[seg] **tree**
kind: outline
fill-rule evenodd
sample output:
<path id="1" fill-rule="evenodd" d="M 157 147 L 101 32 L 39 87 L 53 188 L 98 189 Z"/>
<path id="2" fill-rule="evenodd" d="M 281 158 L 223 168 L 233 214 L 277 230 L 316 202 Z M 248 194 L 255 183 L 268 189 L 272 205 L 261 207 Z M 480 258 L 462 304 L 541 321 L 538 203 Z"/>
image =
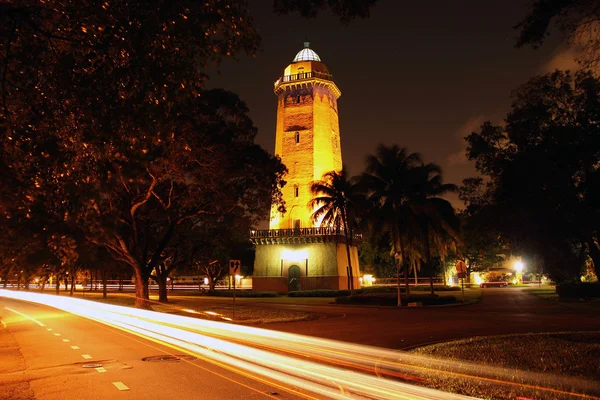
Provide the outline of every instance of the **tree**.
<path id="1" fill-rule="evenodd" d="M 204 91 L 208 66 L 218 65 L 222 58 L 244 53 L 254 54 L 260 41 L 244 1 L 130 0 L 108 4 L 67 0 L 33 1 L 0 3 L 0 209 L 6 219 L 40 221 L 29 225 L 32 232 L 66 235 L 75 227 L 88 240 L 107 249 L 115 260 L 131 265 L 136 283 L 136 306 L 148 307 L 148 279 L 154 269 L 173 257 L 171 244 L 186 224 L 201 225 L 209 218 L 242 211 L 254 219 L 273 203 L 281 203 L 283 165 L 253 143 L 256 132 L 247 116 L 247 107 L 234 95 L 222 90 Z M 369 9 L 355 2 L 331 1 L 327 5 L 342 18 L 354 18 Z M 300 9 L 296 0 L 278 1 L 282 12 Z M 308 13 L 324 6 L 324 2 L 312 2 L 301 10 Z"/>
<path id="2" fill-rule="evenodd" d="M 372 273 L 378 278 L 393 278 L 396 274 L 396 263 L 392 253 L 390 253 L 390 238 L 388 232 L 367 232 L 359 248 L 359 256 L 360 264 L 364 269 L 365 274 Z"/>
<path id="3" fill-rule="evenodd" d="M 600 60 L 600 32 L 598 28 L 600 21 L 600 9 L 595 0 L 536 0 L 531 3 L 531 7 L 526 17 L 514 27 L 520 31 L 517 41 L 517 47 L 530 45 L 536 48 L 542 45 L 554 27 L 560 32 L 569 45 L 576 46 L 582 50 L 582 55 L 578 60 L 584 67 L 595 68 Z"/>
<path id="4" fill-rule="evenodd" d="M 422 164 L 420 155 L 416 153 L 408 154 L 407 150 L 396 145 L 388 146 L 382 144 L 377 147 L 376 155 L 367 156 L 365 173 L 361 176 L 360 188 L 367 196 L 369 202 L 373 205 L 371 215 L 367 218 L 372 221 L 372 229 L 385 231 L 389 233 L 392 241 L 392 247 L 397 264 L 398 296 L 398 307 L 402 305 L 400 289 L 400 273 L 403 265 L 407 292 L 408 296 L 408 267 L 406 250 L 407 246 L 405 233 L 413 224 L 409 217 L 409 209 L 407 205 L 410 176 L 410 171 L 418 165 Z"/>
<path id="5" fill-rule="evenodd" d="M 304 18 L 312 18 L 316 17 L 319 11 L 328 7 L 332 10 L 333 14 L 339 17 L 342 22 L 347 23 L 351 20 L 358 17 L 366 19 L 369 15 L 370 8 L 374 6 L 378 0 L 289 0 L 274 0 L 274 7 L 276 12 L 284 14 L 298 11 Z"/>
<path id="6" fill-rule="evenodd" d="M 466 138 L 468 143 L 467 154 L 469 159 L 475 160 L 477 169 L 489 179 L 490 200 L 479 212 L 494 218 L 495 229 L 502 234 L 502 238 L 514 252 L 529 252 L 543 260 L 546 269 L 556 281 L 576 279 L 588 254 L 591 258 L 596 269 L 600 264 L 599 231 L 600 135 L 599 117 L 600 103 L 600 82 L 588 73 L 580 72 L 573 77 L 569 72 L 557 72 L 533 78 L 515 92 L 513 104 L 504 127 L 495 126 L 488 122 L 484 123 L 479 132 L 474 132 Z"/>
<path id="7" fill-rule="evenodd" d="M 356 224 L 356 213 L 362 198 L 360 194 L 357 190 L 356 184 L 350 181 L 347 176 L 347 170 L 344 168 L 339 172 L 335 171 L 331 171 L 323 175 L 322 180 L 311 183 L 311 192 L 315 196 L 309 203 L 309 207 L 314 209 L 312 217 L 314 221 L 322 226 L 328 226 L 342 231 L 344 236 L 348 265 L 348 275 L 350 279 L 349 289 L 351 294 L 353 293 L 354 283 L 350 249 L 354 236 L 354 228 Z"/>
<path id="8" fill-rule="evenodd" d="M 445 256 L 447 243 L 453 240 L 458 240 L 460 228 L 460 222 L 454 212 L 452 205 L 446 200 L 439 197 L 447 193 L 458 191 L 457 187 L 453 184 L 445 184 L 442 179 L 441 168 L 433 163 L 427 163 L 413 168 L 410 173 L 410 184 L 407 197 L 407 204 L 419 227 L 418 236 L 423 247 L 422 256 L 423 261 L 430 274 L 430 284 L 431 294 L 434 294 L 432 260 L 436 252 Z"/>

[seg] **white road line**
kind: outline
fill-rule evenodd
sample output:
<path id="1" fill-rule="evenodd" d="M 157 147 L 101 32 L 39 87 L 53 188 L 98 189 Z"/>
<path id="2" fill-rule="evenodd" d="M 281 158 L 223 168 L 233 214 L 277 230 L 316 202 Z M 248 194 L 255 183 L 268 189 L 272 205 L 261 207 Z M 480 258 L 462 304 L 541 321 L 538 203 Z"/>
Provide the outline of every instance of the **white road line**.
<path id="1" fill-rule="evenodd" d="M 55 336 L 61 336 L 61 334 L 59 333 L 54 333 Z"/>
<path id="2" fill-rule="evenodd" d="M 5 329 L 7 326 L 7 324 L 2 320 L 0 320 L 0 321 L 2 324 Z"/>
<path id="3" fill-rule="evenodd" d="M 81 349 L 77 346 L 72 346 L 70 347 L 74 350 L 76 350 Z"/>
<path id="4" fill-rule="evenodd" d="M 82 357 L 85 359 L 90 359 L 93 357 L 87 354 L 82 354 Z"/>
<path id="5" fill-rule="evenodd" d="M 112 382 L 112 383 L 118 390 L 123 391 L 129 390 L 129 388 L 121 382 Z"/>
<path id="6" fill-rule="evenodd" d="M 47 328 L 47 331 L 52 331 L 52 328 Z"/>
<path id="7" fill-rule="evenodd" d="M 39 321 L 32 317 L 28 316 L 13 309 L 6 307 L 5 308 L 5 309 L 15 313 L 24 317 L 28 319 L 42 327 L 46 326 L 45 325 Z"/>
<path id="8" fill-rule="evenodd" d="M 68 339 L 62 339 L 63 342 L 70 342 L 70 340 Z"/>
<path id="9" fill-rule="evenodd" d="M 102 367 L 97 367 L 99 368 L 95 368 L 96 371 L 100 373 L 104 373 L 108 371 L 106 369 Z"/>

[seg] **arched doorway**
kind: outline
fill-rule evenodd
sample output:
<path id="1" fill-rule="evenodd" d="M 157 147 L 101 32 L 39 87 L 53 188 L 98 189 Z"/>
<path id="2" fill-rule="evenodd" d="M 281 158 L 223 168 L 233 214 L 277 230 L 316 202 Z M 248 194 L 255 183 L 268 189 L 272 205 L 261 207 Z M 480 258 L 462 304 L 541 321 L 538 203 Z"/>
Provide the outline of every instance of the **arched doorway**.
<path id="1" fill-rule="evenodd" d="M 296 291 L 300 290 L 300 268 L 296 265 L 294 265 L 288 268 L 288 291 Z"/>

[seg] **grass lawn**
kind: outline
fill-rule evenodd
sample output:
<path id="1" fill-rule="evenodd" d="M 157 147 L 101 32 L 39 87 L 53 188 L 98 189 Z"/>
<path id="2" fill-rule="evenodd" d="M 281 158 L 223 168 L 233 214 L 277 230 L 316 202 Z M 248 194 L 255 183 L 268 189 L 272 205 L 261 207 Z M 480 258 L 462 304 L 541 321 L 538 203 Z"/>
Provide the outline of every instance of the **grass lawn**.
<path id="1" fill-rule="evenodd" d="M 232 299 L 204 296 L 171 296 L 167 304 L 158 302 L 158 295 L 151 295 L 152 307 L 154 311 L 213 320 L 228 321 L 233 318 L 233 312 Z M 272 309 L 249 306 L 250 303 L 268 300 L 273 300 L 277 298 L 236 298 L 235 316 L 234 323 L 253 324 L 277 322 L 287 322 L 305 320 L 315 318 L 314 314 L 304 312 Z M 116 305 L 134 307 L 135 297 L 133 293 L 119 293 L 109 292 L 107 299 L 102 299 L 102 292 L 75 292 L 78 298 Z"/>
<path id="2" fill-rule="evenodd" d="M 445 390 L 488 399 L 512 399 L 522 397 L 540 399 L 566 399 L 583 397 L 566 394 L 559 391 L 600 395 L 600 370 L 599 366 L 600 354 L 600 332 L 578 332 L 574 333 L 563 333 L 508 335 L 492 337 L 481 337 L 427 346 L 413 350 L 411 353 L 480 364 L 482 371 L 487 366 L 501 367 L 505 372 L 509 372 L 508 377 L 498 378 L 504 380 L 514 379 L 515 385 L 500 385 L 476 379 L 455 378 L 450 375 L 440 374 L 424 374 L 429 386 Z M 525 387 L 524 383 L 534 386 L 550 387 L 559 390 L 554 392 Z"/>
<path id="3" fill-rule="evenodd" d="M 565 307 L 572 308 L 580 308 L 589 309 L 600 310 L 600 299 L 584 300 L 577 299 L 567 300 L 561 300 L 557 294 L 554 286 L 542 286 L 542 288 L 533 288 L 525 289 L 525 291 L 533 295 L 535 295 L 545 300 L 554 302 L 558 305 Z"/>

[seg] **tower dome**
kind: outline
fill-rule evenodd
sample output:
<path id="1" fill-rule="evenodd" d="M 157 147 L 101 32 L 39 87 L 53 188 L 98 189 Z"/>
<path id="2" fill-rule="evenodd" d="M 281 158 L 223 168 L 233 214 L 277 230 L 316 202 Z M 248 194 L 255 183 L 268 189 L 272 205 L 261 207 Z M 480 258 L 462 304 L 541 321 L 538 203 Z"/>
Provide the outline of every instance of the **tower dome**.
<path id="1" fill-rule="evenodd" d="M 310 43 L 308 42 L 304 42 L 304 48 L 296 54 L 295 58 L 294 58 L 293 62 L 310 61 L 316 61 L 321 62 L 321 60 L 319 56 L 318 56 L 316 52 L 309 48 Z"/>

